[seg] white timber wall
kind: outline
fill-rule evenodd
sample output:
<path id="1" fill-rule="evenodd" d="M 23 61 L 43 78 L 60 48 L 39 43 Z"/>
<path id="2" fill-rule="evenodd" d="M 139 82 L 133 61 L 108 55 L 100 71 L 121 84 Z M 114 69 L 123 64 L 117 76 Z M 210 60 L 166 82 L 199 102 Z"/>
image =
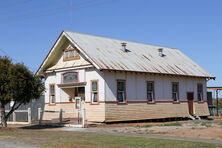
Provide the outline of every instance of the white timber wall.
<path id="1" fill-rule="evenodd" d="M 122 79 L 126 80 L 126 99 L 129 100 L 146 100 L 147 85 L 147 81 L 154 81 L 155 89 L 155 98 L 156 100 L 165 101 L 172 101 L 172 82 L 179 82 L 179 99 L 182 100 L 187 100 L 187 92 L 194 92 L 194 100 L 197 100 L 197 84 L 202 82 L 203 86 L 203 99 L 206 100 L 206 81 L 204 78 L 200 79 L 201 78 L 195 78 L 168 76 L 153 75 L 147 74 L 141 74 L 122 72 L 104 72 L 105 84 L 105 90 L 106 94 L 105 95 L 106 101 L 116 101 L 117 81 L 118 79 Z"/>
<path id="2" fill-rule="evenodd" d="M 80 69 L 82 70 L 74 70 L 64 71 L 53 73 L 47 74 L 47 76 L 45 82 L 45 89 L 46 87 L 45 94 L 45 103 L 49 103 L 49 84 L 55 84 L 55 89 L 56 95 L 55 93 L 56 97 L 55 95 L 56 99 L 56 102 L 69 102 L 69 96 L 72 95 L 70 94 L 75 92 L 70 92 L 73 90 L 69 89 L 63 89 L 59 88 L 57 84 L 61 84 L 62 78 L 62 74 L 68 72 L 78 72 L 79 74 L 79 82 L 86 82 L 85 73 L 85 69 Z"/>
<path id="3" fill-rule="evenodd" d="M 98 81 L 99 89 L 99 101 L 104 101 L 105 96 L 104 89 L 104 73 L 96 69 L 90 69 L 86 70 L 86 81 L 87 83 L 85 87 L 85 100 L 86 102 L 90 102 L 91 100 L 91 83 L 90 85 L 91 80 L 98 80 L 99 82 Z"/>

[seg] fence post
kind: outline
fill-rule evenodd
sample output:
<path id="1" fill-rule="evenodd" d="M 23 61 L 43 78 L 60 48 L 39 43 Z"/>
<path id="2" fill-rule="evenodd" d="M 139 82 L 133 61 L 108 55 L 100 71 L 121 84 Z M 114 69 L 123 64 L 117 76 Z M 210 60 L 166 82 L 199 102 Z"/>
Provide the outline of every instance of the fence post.
<path id="1" fill-rule="evenodd" d="M 31 108 L 28 108 L 28 123 L 31 124 Z"/>
<path id="2" fill-rule="evenodd" d="M 82 127 L 85 128 L 86 124 L 85 126 L 86 122 L 85 124 L 86 120 L 86 112 L 85 107 L 82 111 Z"/>
<path id="3" fill-rule="evenodd" d="M 14 110 L 13 115 L 13 122 L 16 122 L 16 114 Z"/>
<path id="4" fill-rule="evenodd" d="M 42 121 L 40 120 L 42 120 L 41 116 L 42 112 L 42 109 L 40 108 L 38 108 L 38 116 L 39 124 L 40 126 Z"/>
<path id="5" fill-rule="evenodd" d="M 59 121 L 61 125 L 62 123 L 62 109 L 60 109 L 59 116 Z"/>

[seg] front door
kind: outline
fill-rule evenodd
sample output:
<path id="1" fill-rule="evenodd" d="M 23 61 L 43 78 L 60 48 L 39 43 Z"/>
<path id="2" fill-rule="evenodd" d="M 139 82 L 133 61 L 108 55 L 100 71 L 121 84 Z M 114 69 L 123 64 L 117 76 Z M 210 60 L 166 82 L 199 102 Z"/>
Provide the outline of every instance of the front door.
<path id="1" fill-rule="evenodd" d="M 193 108 L 194 94 L 193 92 L 188 92 L 187 94 L 188 106 L 189 110 L 189 114 L 192 115 L 194 114 Z"/>

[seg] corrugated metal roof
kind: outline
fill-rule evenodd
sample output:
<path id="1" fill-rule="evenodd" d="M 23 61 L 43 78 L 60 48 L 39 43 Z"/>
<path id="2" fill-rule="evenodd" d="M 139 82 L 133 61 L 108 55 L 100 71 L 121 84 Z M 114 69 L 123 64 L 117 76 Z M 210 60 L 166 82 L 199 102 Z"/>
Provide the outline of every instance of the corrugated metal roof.
<path id="1" fill-rule="evenodd" d="M 190 76 L 207 77 L 212 78 L 214 76 L 207 72 L 177 49 L 165 47 L 139 43 L 128 41 L 108 38 L 85 34 L 67 31 L 64 33 L 73 40 L 91 59 L 100 69 L 114 70 L 129 71 L 142 72 L 157 73 L 166 74 L 183 75 Z M 126 47 L 130 52 L 123 52 L 121 44 L 123 42 L 127 43 Z M 159 48 L 163 48 L 163 54 L 166 56 L 160 57 L 158 50 Z"/>

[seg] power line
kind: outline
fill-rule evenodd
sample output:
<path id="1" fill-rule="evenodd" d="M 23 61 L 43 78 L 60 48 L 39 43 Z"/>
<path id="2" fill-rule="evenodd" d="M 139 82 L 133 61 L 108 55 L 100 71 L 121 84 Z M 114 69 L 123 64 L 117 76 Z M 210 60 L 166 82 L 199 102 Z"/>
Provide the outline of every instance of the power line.
<path id="1" fill-rule="evenodd" d="M 8 21 L 13 21 L 11 20 L 15 21 L 18 20 L 16 21 L 20 20 L 31 19 L 40 17 L 53 15 L 59 12 L 64 12 L 69 11 L 68 6 L 63 6 L 65 7 L 53 8 L 55 9 L 46 10 L 43 12 L 48 12 L 53 11 L 50 13 L 46 13 L 34 15 L 30 16 L 31 15 L 19 15 L 14 18 L 11 18 L 3 20 L 3 21 L 7 22 Z M 116 0 L 110 0 L 102 2 L 89 4 L 90 2 L 97 1 L 95 0 L 89 0 L 85 2 L 83 2 L 87 4 L 88 2 L 88 5 L 86 5 L 79 7 L 72 7 L 76 10 L 83 8 L 87 8 L 91 6 L 97 6 L 105 4 L 108 2 L 113 2 Z"/>
<path id="2" fill-rule="evenodd" d="M 55 2 L 54 0 L 52 4 L 52 1 L 49 2 L 43 4 L 45 5 L 40 4 L 42 5 L 38 5 L 36 6 L 30 7 L 23 9 L 19 9 L 11 11 L 4 13 L 0 13 L 0 15 L 8 15 L 16 13 L 22 12 L 26 11 L 25 12 L 28 10 L 32 10 L 37 8 L 41 8 L 46 5 L 50 4 L 50 6 L 56 3 Z M 60 1 L 62 0 L 58 0 L 56 1 Z"/>
<path id="3" fill-rule="evenodd" d="M 51 13 L 55 14 L 53 13 L 57 13 L 63 11 L 68 11 L 69 6 L 64 6 L 62 7 L 53 8 L 51 9 L 43 10 L 39 13 L 43 13 L 41 14 L 35 14 L 37 15 L 33 14 L 30 14 L 26 15 L 28 14 L 14 16 L 10 18 L 2 19 L 1 22 L 3 21 L 18 20 L 18 19 L 20 20 L 24 18 L 31 18 L 35 17 L 44 16 L 46 13 L 46 16 L 48 11 L 50 16 Z M 80 6 L 84 4 L 90 3 L 98 0 L 86 0 L 88 1 L 78 2 L 80 3 L 75 3 L 76 6 L 80 5 Z"/>
<path id="4" fill-rule="evenodd" d="M 4 56 L 6 56 L 12 59 L 12 61 L 16 62 L 17 63 L 23 63 L 21 62 L 20 62 L 14 58 L 13 58 L 10 56 L 9 55 L 6 51 L 0 48 L 0 51 L 6 55 Z M 25 65 L 34 72 L 35 70 L 36 69 L 32 67 Z"/>
<path id="5" fill-rule="evenodd" d="M 0 6 L 0 8 L 7 8 L 12 7 L 23 4 L 29 2 L 33 1 L 31 0 L 25 0 L 21 1 L 9 4 L 4 6 Z"/>

